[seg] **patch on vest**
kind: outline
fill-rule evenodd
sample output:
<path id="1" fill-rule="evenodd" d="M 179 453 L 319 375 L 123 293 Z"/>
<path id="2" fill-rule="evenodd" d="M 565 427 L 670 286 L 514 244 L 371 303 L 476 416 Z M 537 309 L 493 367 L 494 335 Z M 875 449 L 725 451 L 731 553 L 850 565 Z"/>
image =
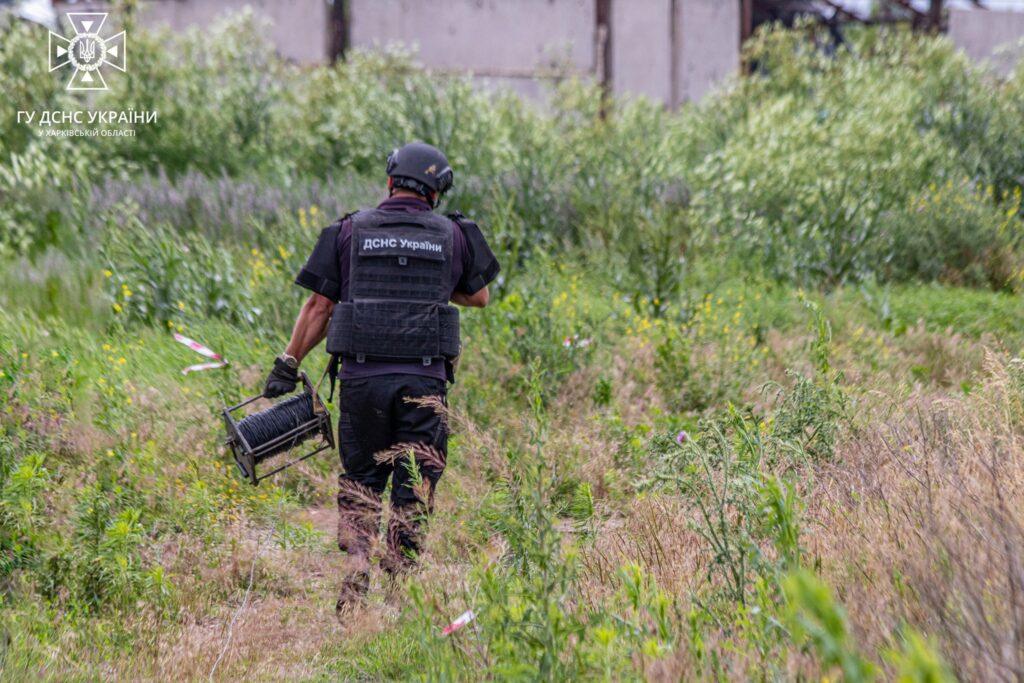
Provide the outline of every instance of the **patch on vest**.
<path id="1" fill-rule="evenodd" d="M 411 240 L 403 238 L 389 237 L 380 237 L 378 238 L 364 238 L 360 248 L 360 253 L 379 252 L 390 252 L 397 249 L 414 253 L 422 251 L 439 254 L 443 254 L 443 247 L 441 243 L 423 240 Z"/>

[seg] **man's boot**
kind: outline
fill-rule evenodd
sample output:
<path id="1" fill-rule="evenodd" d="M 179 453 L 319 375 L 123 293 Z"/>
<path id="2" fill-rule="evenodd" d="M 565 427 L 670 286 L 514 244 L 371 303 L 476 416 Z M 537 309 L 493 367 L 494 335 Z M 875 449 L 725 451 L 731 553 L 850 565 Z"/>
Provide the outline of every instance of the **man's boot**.
<path id="1" fill-rule="evenodd" d="M 339 479 L 339 490 L 337 498 L 338 510 L 338 548 L 352 556 L 369 556 L 375 539 L 378 533 L 381 509 L 380 496 L 371 489 L 342 475 Z"/>
<path id="2" fill-rule="evenodd" d="M 340 549 L 348 554 L 345 564 L 346 577 L 343 581 L 335 612 L 340 619 L 349 613 L 363 601 L 369 589 L 369 559 L 378 529 L 380 510 L 380 497 L 371 489 L 342 475 L 339 478 L 339 491 L 337 499 L 339 513 L 338 528 L 338 544 Z"/>
<path id="3" fill-rule="evenodd" d="M 422 506 L 416 504 L 400 507 L 393 507 L 388 526 L 385 551 L 380 560 L 381 569 L 394 578 L 410 571 L 415 567 L 420 546 L 422 533 Z"/>
<path id="4" fill-rule="evenodd" d="M 343 582 L 339 598 L 336 604 L 336 616 L 341 619 L 350 614 L 357 606 L 361 604 L 369 590 L 369 571 L 361 570 L 350 574 Z"/>

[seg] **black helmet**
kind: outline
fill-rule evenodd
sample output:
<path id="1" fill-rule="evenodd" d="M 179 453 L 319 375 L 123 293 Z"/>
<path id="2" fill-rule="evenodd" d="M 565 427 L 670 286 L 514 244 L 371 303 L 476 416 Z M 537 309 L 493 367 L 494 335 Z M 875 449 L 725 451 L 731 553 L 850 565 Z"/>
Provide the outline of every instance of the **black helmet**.
<path id="1" fill-rule="evenodd" d="M 446 156 L 440 150 L 430 145 L 418 142 L 409 144 L 392 151 L 387 160 L 387 175 L 394 179 L 393 186 L 409 189 L 427 197 L 433 192 L 443 195 L 452 187 L 454 175 Z"/>

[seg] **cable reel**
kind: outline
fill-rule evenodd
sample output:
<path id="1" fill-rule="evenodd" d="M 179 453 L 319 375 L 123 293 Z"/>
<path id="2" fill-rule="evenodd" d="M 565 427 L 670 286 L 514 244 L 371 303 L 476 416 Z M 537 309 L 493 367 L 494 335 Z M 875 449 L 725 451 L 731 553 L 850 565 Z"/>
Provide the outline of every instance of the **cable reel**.
<path id="1" fill-rule="evenodd" d="M 331 424 L 330 414 L 305 372 L 299 374 L 303 387 L 303 393 L 283 400 L 270 407 L 237 420 L 235 415 L 242 409 L 260 399 L 263 395 L 258 395 L 231 407 L 224 408 L 222 412 L 227 433 L 227 445 L 232 451 L 235 462 L 242 476 L 248 479 L 253 485 L 321 452 L 335 447 L 335 440 Z M 318 437 L 314 450 L 281 465 L 266 474 L 258 475 L 257 466 L 274 457 L 288 452 L 305 442 Z"/>

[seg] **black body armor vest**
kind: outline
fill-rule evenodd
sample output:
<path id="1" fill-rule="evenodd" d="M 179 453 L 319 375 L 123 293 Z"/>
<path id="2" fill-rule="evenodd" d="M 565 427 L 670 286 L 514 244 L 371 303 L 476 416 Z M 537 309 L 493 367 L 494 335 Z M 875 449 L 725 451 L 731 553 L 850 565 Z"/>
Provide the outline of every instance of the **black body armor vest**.
<path id="1" fill-rule="evenodd" d="M 327 348 L 329 353 L 361 361 L 420 362 L 427 366 L 436 360 L 455 358 L 459 352 L 459 311 L 449 304 L 453 251 L 453 227 L 450 219 L 426 211 L 413 213 L 369 210 L 351 216 L 352 228 L 350 274 L 347 300 L 335 306 L 328 333 Z"/>

